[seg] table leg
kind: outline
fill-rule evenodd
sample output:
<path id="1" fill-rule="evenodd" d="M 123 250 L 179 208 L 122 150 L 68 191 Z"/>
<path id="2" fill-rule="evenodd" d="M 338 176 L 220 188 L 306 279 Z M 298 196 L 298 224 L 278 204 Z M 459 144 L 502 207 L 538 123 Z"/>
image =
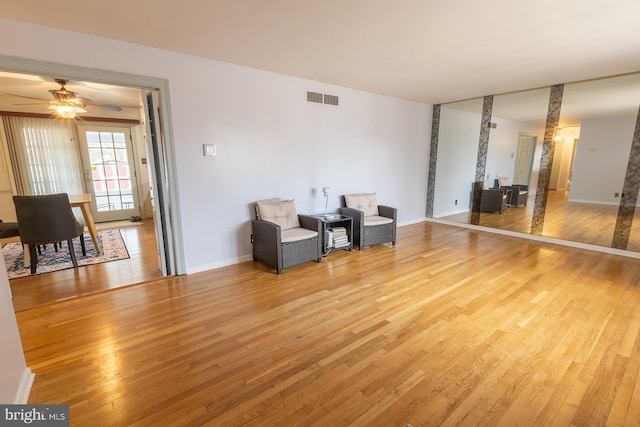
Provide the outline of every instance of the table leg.
<path id="1" fill-rule="evenodd" d="M 23 266 L 25 267 L 29 265 L 30 265 L 30 253 L 29 249 L 28 244 L 24 244 L 23 247 Z"/>
<path id="2" fill-rule="evenodd" d="M 101 248 L 99 244 L 96 227 L 91 213 L 90 208 L 88 203 L 83 203 L 80 207 L 87 226 L 95 247 L 98 254 L 102 253 Z"/>

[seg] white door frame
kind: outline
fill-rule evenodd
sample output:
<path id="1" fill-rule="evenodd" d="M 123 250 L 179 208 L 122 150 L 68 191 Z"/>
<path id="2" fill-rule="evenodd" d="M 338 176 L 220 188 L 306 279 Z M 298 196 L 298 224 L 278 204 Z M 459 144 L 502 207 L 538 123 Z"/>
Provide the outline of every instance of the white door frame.
<path id="1" fill-rule="evenodd" d="M 162 143 L 161 158 L 157 159 L 165 168 L 167 176 L 166 186 L 162 187 L 165 202 L 163 207 L 169 214 L 163 216 L 167 232 L 165 245 L 169 250 L 164 261 L 169 268 L 166 274 L 173 275 L 186 274 L 184 259 L 183 240 L 179 225 L 181 221 L 180 208 L 178 204 L 177 176 L 175 160 L 175 148 L 173 136 L 168 80 L 158 78 L 56 63 L 0 55 L 0 70 L 10 72 L 48 76 L 54 78 L 63 76 L 72 80 L 85 81 L 151 90 L 157 90 L 159 94 L 159 109 L 162 126 Z M 159 177 L 153 175 L 155 182 Z M 150 184 L 156 186 L 156 182 Z"/>

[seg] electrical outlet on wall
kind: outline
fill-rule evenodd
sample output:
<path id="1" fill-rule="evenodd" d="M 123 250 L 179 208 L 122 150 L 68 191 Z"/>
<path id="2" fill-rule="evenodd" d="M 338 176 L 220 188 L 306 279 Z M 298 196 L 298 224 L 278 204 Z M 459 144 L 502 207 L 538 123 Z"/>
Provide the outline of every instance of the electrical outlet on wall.
<path id="1" fill-rule="evenodd" d="M 614 195 L 615 198 L 619 197 L 619 193 L 617 192 L 615 192 Z"/>
<path id="2" fill-rule="evenodd" d="M 456 198 L 454 204 L 457 205 L 458 204 L 458 200 Z"/>

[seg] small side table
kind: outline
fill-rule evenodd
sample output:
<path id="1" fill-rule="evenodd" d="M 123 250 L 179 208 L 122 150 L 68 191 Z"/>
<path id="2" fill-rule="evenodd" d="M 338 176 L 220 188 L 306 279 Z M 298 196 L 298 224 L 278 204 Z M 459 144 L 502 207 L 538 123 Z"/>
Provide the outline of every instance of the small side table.
<path id="1" fill-rule="evenodd" d="M 351 252 L 353 248 L 353 227 L 352 225 L 353 221 L 351 217 L 339 214 L 327 214 L 326 216 L 322 214 L 320 215 L 312 215 L 321 221 L 322 225 L 322 244 L 323 256 L 327 256 L 331 251 L 340 250 L 348 250 Z M 346 230 L 346 234 L 348 239 L 348 243 L 340 246 L 334 246 L 332 241 L 329 241 L 327 232 L 335 227 L 344 227 Z"/>

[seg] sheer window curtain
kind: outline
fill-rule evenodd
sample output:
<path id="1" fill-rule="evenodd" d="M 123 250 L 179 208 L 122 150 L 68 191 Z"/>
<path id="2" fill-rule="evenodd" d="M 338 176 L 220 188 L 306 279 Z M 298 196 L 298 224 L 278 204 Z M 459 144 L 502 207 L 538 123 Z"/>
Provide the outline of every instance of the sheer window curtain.
<path id="1" fill-rule="evenodd" d="M 84 193 L 83 180 L 75 127 L 74 123 L 69 120 L 3 116 L 3 121 L 17 193 L 21 195 L 38 195 L 59 193 L 78 194 Z"/>

